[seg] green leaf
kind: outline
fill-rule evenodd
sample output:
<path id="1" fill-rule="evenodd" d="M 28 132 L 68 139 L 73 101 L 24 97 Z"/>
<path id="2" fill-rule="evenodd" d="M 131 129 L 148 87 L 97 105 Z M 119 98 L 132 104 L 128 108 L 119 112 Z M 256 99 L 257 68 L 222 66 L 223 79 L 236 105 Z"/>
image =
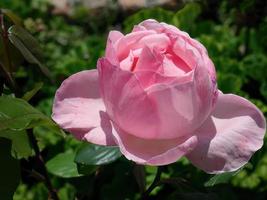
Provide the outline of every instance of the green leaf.
<path id="1" fill-rule="evenodd" d="M 23 158 L 27 158 L 33 154 L 33 153 L 29 139 L 27 134 L 26 131 L 15 131 L 10 130 L 6 131 L 1 131 L 0 133 L 0 137 L 3 137 L 11 140 L 12 142 L 12 150 L 14 157 L 18 159 Z"/>
<path id="2" fill-rule="evenodd" d="M 20 181 L 20 168 L 19 161 L 13 158 L 10 153 L 11 147 L 11 141 L 3 138 L 0 138 L 0 178 L 0 186 L 1 184 L 0 191 L 0 199 L 3 200 L 11 200 L 13 199 L 13 195 Z"/>
<path id="3" fill-rule="evenodd" d="M 51 77 L 49 70 L 45 67 L 42 63 L 43 58 L 42 51 L 38 43 L 33 36 L 30 35 L 26 30 L 19 26 L 15 25 L 12 25 L 8 30 L 8 37 L 9 39 L 12 43 L 21 53 L 28 62 L 33 64 L 37 64 L 40 68 L 41 70 L 46 76 Z"/>
<path id="4" fill-rule="evenodd" d="M 232 172 L 228 172 L 220 174 L 215 175 L 212 177 L 206 182 L 204 184 L 205 187 L 211 187 L 215 185 L 223 183 L 227 183 L 231 178 L 239 173 L 243 168 L 240 168 L 239 170 Z"/>
<path id="5" fill-rule="evenodd" d="M 89 165 L 85 165 L 76 163 L 79 174 L 88 175 L 89 175 L 96 171 L 98 167 L 97 166 Z"/>
<path id="6" fill-rule="evenodd" d="M 47 168 L 50 173 L 55 175 L 58 176 L 65 178 L 78 177 L 83 175 L 79 174 L 77 167 L 74 161 L 75 153 L 71 152 L 64 152 L 66 153 L 61 153 L 57 155 L 47 162 L 46 165 Z"/>
<path id="7" fill-rule="evenodd" d="M 28 101 L 34 96 L 35 96 L 36 93 L 42 88 L 43 84 L 44 83 L 40 82 L 35 84 L 33 89 L 30 91 L 26 92 L 22 98 L 23 99 L 27 101 Z"/>
<path id="8" fill-rule="evenodd" d="M 121 157 L 122 153 L 121 155 L 119 148 L 118 147 L 110 146 L 102 146 L 90 144 L 85 144 L 77 153 L 75 158 L 75 162 L 79 164 L 86 165 L 101 165 L 110 163 Z"/>
<path id="9" fill-rule="evenodd" d="M 16 25 L 17 25 L 21 26 L 22 24 L 22 20 L 14 13 L 10 10 L 8 9 L 1 9 L 1 12 L 5 15 Z"/>
<path id="10" fill-rule="evenodd" d="M 44 126 L 49 128 L 55 132 L 60 134 L 62 135 L 63 134 L 60 130 L 58 126 L 49 118 L 38 110 L 33 107 L 28 103 L 22 99 L 17 98 L 13 98 L 9 96 L 3 96 L 1 97 L 0 98 L 0 131 L 9 130 L 19 131 L 31 128 L 38 126 Z"/>

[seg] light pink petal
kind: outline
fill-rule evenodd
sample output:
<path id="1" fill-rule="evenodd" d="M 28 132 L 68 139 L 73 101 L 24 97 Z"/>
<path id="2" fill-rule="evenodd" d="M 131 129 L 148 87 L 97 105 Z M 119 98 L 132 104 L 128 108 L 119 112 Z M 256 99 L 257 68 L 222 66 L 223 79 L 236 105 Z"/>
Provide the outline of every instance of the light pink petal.
<path id="1" fill-rule="evenodd" d="M 178 82 L 182 84 L 182 80 L 184 82 L 188 81 L 187 82 L 191 80 L 188 75 L 187 79 L 188 77 L 187 81 L 184 76 L 183 78 L 185 79 L 180 79 L 176 77 L 171 77 L 165 76 L 159 73 L 153 71 L 147 70 L 143 70 L 141 71 L 137 71 L 136 70 L 135 75 L 137 78 L 142 87 L 146 90 L 148 88 L 153 85 L 162 84 L 171 84 L 178 83 Z"/>
<path id="2" fill-rule="evenodd" d="M 143 27 L 147 30 L 153 30 L 157 32 L 158 33 L 162 33 L 164 30 L 165 29 L 160 23 L 153 19 L 148 19 L 142 22 L 137 26 L 142 27 Z"/>
<path id="3" fill-rule="evenodd" d="M 129 54 L 125 59 L 120 62 L 120 68 L 127 71 L 131 71 L 131 70 L 134 66 L 135 62 L 135 58 L 132 51 L 130 50 Z"/>
<path id="4" fill-rule="evenodd" d="M 181 37 L 182 36 L 177 36 L 177 38 L 173 46 L 173 52 L 184 61 L 187 65 L 188 66 L 192 69 L 196 68 L 195 67 L 198 63 L 202 59 L 200 54 L 197 49 L 190 45 L 185 38 Z"/>
<path id="5" fill-rule="evenodd" d="M 111 130 L 111 125 L 106 113 L 105 112 L 105 107 L 99 93 L 98 78 L 98 74 L 97 70 L 90 70 L 77 73 L 71 76 L 63 82 L 58 90 L 57 90 L 54 101 L 52 119 L 61 127 L 66 130 L 70 132 L 79 139 L 86 140 L 90 142 L 102 145 L 114 145 Z"/>
<path id="6" fill-rule="evenodd" d="M 249 160 L 255 151 L 261 148 L 263 144 L 263 140 L 266 129 L 266 125 L 265 118 L 255 105 L 242 97 L 230 94 L 220 94 L 215 109 L 210 117 L 196 133 L 198 137 L 198 145 L 191 153 L 187 155 L 188 159 L 196 166 L 209 173 L 219 173 L 231 171 L 234 171 L 246 164 Z"/>
<path id="7" fill-rule="evenodd" d="M 164 27 L 162 31 L 163 32 L 168 35 L 169 35 L 170 38 L 174 38 L 178 35 L 182 36 L 186 38 L 189 38 L 190 37 L 188 33 L 183 31 L 182 31 L 173 25 L 167 24 L 163 22 L 162 22 L 159 24 L 163 27 Z"/>
<path id="8" fill-rule="evenodd" d="M 162 69 L 162 63 L 163 59 L 162 55 L 160 55 L 157 51 L 153 50 L 146 46 L 145 45 L 141 52 L 141 54 L 138 60 L 134 69 L 134 71 L 147 70 L 149 70 L 157 72 L 163 72 Z"/>
<path id="9" fill-rule="evenodd" d="M 156 34 L 144 36 L 142 39 L 140 39 L 139 43 L 144 45 L 150 48 L 151 49 L 155 49 L 160 52 L 164 53 L 170 45 L 171 42 L 169 38 L 166 34 L 162 33 L 160 34 Z"/>
<path id="10" fill-rule="evenodd" d="M 118 31 L 110 31 L 108 36 L 106 48 L 105 55 L 106 58 L 109 59 L 110 62 L 116 65 L 119 62 L 117 58 L 117 51 L 118 41 L 125 36 L 120 32 Z"/>
<path id="11" fill-rule="evenodd" d="M 130 50 L 134 50 L 143 47 L 144 44 L 140 43 L 139 41 L 144 37 L 150 35 L 156 34 L 156 32 L 152 30 L 148 31 L 147 30 L 143 31 L 133 32 L 128 34 L 123 37 L 118 41 L 116 55 L 119 60 L 120 61 L 121 61 L 127 57 L 129 53 Z"/>
<path id="12" fill-rule="evenodd" d="M 171 78 L 166 77 L 166 83 L 173 83 L 171 84 L 156 84 L 146 88 L 151 82 L 146 82 L 145 78 L 154 78 L 144 75 L 140 75 L 125 71 L 109 63 L 107 59 L 100 59 L 98 63 L 98 68 L 100 76 L 100 85 L 103 99 L 109 115 L 113 121 L 121 128 L 128 133 L 144 139 L 168 139 L 180 137 L 190 133 L 200 126 L 210 113 L 213 106 L 214 90 L 206 69 L 199 67 L 188 77 L 181 83 L 177 81 L 172 82 Z M 163 77 L 157 76 L 155 80 Z M 146 75 L 150 72 L 144 72 Z"/>
<path id="13" fill-rule="evenodd" d="M 175 36 L 180 35 L 185 37 L 189 37 L 188 33 L 185 32 L 180 30 L 176 27 L 172 25 L 167 24 L 163 22 L 159 23 L 159 22 L 153 19 L 147 19 L 135 27 L 134 26 L 134 31 L 137 31 L 142 29 L 149 30 L 153 30 L 157 32 L 158 33 L 163 33 L 167 34 L 171 39 L 173 35 L 175 38 Z"/>
<path id="14" fill-rule="evenodd" d="M 185 32 L 180 30 L 176 27 L 175 26 L 164 23 L 160 23 L 155 20 L 151 19 L 149 19 L 142 22 L 133 29 L 136 30 L 142 30 L 140 29 L 152 30 L 156 31 L 158 33 L 163 33 L 169 37 L 172 42 L 173 46 L 173 50 L 177 55 L 179 57 L 185 62 L 186 62 L 189 67 L 194 68 L 197 62 L 202 62 L 202 65 L 207 68 L 211 76 L 213 77 L 214 81 L 216 81 L 216 75 L 215 68 L 212 62 L 209 57 L 206 49 L 201 43 L 194 39 L 190 37 L 188 33 Z"/>
<path id="15" fill-rule="evenodd" d="M 150 165 L 155 165 L 157 166 L 162 165 L 166 165 L 172 163 L 176 161 L 181 157 L 189 152 L 194 149 L 197 143 L 197 136 L 192 136 L 177 138 L 169 140 L 152 140 L 139 138 L 135 136 L 128 134 L 114 124 L 116 131 L 113 131 L 115 140 L 121 151 L 127 159 L 132 160 L 137 163 L 141 164 Z"/>
<path id="16" fill-rule="evenodd" d="M 134 25 L 134 29 L 133 27 L 132 32 L 144 31 L 147 29 L 145 27 L 138 25 Z"/>
<path id="17" fill-rule="evenodd" d="M 159 84 L 153 85 L 146 89 L 149 99 L 153 102 L 156 109 L 158 118 L 157 131 L 154 137 L 160 139 L 169 139 L 190 134 L 196 130 L 206 119 L 209 115 L 213 107 L 214 91 L 210 78 L 207 73 L 207 69 L 199 67 L 193 72 L 189 73 L 190 76 L 181 83 L 173 82 L 173 84 Z"/>
<path id="18" fill-rule="evenodd" d="M 146 138 L 153 138 L 156 132 L 157 128 L 157 122 L 158 116 L 157 116 L 153 102 L 151 102 L 135 75 L 129 71 L 122 70 L 119 67 L 113 66 L 107 59 L 103 58 L 98 60 L 98 68 L 100 77 L 100 81 L 101 95 L 103 98 L 108 114 L 114 123 L 115 123 L 119 126 L 124 130 L 130 133 Z"/>
<path id="19" fill-rule="evenodd" d="M 184 76 L 187 72 L 191 71 L 191 70 L 185 63 L 182 59 L 179 59 L 179 57 L 175 56 L 172 54 L 165 54 L 163 61 L 163 70 L 164 75 L 169 76 L 173 76 L 180 77 Z"/>

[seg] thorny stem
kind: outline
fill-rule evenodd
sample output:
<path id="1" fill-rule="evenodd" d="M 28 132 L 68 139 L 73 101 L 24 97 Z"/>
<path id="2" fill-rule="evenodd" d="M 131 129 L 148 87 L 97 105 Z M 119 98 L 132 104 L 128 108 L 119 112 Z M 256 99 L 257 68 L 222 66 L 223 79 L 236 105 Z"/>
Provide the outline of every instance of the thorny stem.
<path id="1" fill-rule="evenodd" d="M 150 193 L 159 185 L 162 171 L 162 167 L 158 167 L 157 170 L 157 172 L 154 179 L 152 183 L 148 188 L 142 195 L 142 199 L 145 200 L 147 200 L 149 196 Z"/>

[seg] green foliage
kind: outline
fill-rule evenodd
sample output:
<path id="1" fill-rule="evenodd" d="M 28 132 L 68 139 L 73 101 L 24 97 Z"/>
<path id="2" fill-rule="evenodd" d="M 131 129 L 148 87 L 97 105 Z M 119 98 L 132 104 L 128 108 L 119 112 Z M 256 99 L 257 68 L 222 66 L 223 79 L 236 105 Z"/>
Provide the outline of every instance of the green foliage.
<path id="1" fill-rule="evenodd" d="M 35 96 L 38 91 L 42 88 L 43 84 L 44 83 L 40 82 L 35 84 L 33 89 L 25 93 L 22 98 L 23 99 L 26 101 L 28 101 L 34 96 Z"/>
<path id="2" fill-rule="evenodd" d="M 16 131 L 12 130 L 7 130 L 3 131 L 0 131 L 0 140 L 3 136 L 3 138 L 6 138 L 12 141 L 12 153 L 14 157 L 19 159 L 22 158 L 27 158 L 33 154 L 32 148 L 27 134 L 25 130 Z"/>
<path id="3" fill-rule="evenodd" d="M 125 32 L 130 32 L 134 26 L 147 19 L 156 19 L 156 20 L 164 22 L 169 23 L 171 22 L 173 17 L 173 13 L 172 11 L 168 11 L 161 8 L 159 8 L 155 7 L 157 8 L 144 9 L 138 12 L 127 18 L 126 19 L 123 24 Z"/>
<path id="4" fill-rule="evenodd" d="M 37 64 L 45 75 L 50 76 L 48 69 L 42 64 L 42 51 L 40 48 L 38 43 L 33 36 L 32 36 L 25 30 L 21 27 L 16 25 L 12 25 L 8 30 L 8 37 L 9 39 L 13 44 L 21 53 L 28 62 L 33 64 Z"/>
<path id="5" fill-rule="evenodd" d="M 74 161 L 75 153 L 71 152 L 64 152 L 66 153 L 61 153 L 57 155 L 51 159 L 46 163 L 46 166 L 49 172 L 57 176 L 63 177 L 64 178 L 77 177 L 81 176 L 78 172 L 77 167 Z"/>
<path id="6" fill-rule="evenodd" d="M 15 159 L 11 156 L 11 141 L 10 141 L 6 139 L 0 138 L 0 164 L 1 162 L 0 169 L 0 178 L 1 176 L 0 183 L 1 187 L 0 188 L 0 198 L 4 200 L 11 200 L 13 199 L 13 195 L 20 181 L 20 170 L 19 161 Z"/>
<path id="7" fill-rule="evenodd" d="M 80 148 L 77 153 L 75 158 L 75 162 L 84 165 L 102 165 L 110 163 L 121 157 L 122 153 L 121 155 L 119 148 L 118 147 L 110 146 L 103 146 L 88 144 L 86 144 Z"/>
<path id="8" fill-rule="evenodd" d="M 192 31 L 194 25 L 195 26 L 196 26 L 194 23 L 197 18 L 201 12 L 201 8 L 199 4 L 195 3 L 193 3 L 185 5 L 185 7 L 173 15 L 172 24 L 180 28 L 181 30 L 189 32 Z"/>
<path id="9" fill-rule="evenodd" d="M 36 126 L 45 125 L 46 127 L 50 127 L 51 129 L 56 131 L 61 134 L 60 130 L 54 122 L 49 118 L 33 107 L 25 101 L 21 99 L 17 98 L 13 98 L 8 96 L 2 96 L 0 99 L 0 131 L 11 130 L 15 131 L 19 131 L 35 127 Z"/>

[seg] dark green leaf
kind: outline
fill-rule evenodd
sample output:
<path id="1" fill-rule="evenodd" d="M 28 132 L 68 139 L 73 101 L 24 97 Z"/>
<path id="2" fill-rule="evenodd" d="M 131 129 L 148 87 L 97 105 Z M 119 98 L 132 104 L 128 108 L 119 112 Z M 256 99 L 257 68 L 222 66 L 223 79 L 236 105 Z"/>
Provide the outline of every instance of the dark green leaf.
<path id="1" fill-rule="evenodd" d="M 231 178 L 240 172 L 243 168 L 242 168 L 238 170 L 233 172 L 228 172 L 220 174 L 215 175 L 208 180 L 208 181 L 204 183 L 204 186 L 209 187 L 211 187 L 215 185 L 223 183 L 227 183 Z"/>
<path id="2" fill-rule="evenodd" d="M 55 175 L 58 176 L 66 178 L 76 177 L 83 176 L 78 172 L 77 167 L 74 161 L 75 153 L 71 152 L 67 152 L 65 153 L 61 153 L 57 155 L 47 162 L 46 165 L 47 168 L 50 173 Z"/>
<path id="3" fill-rule="evenodd" d="M 3 200 L 11 200 L 13 199 L 13 195 L 20 181 L 20 168 L 19 161 L 15 159 L 11 156 L 11 141 L 3 138 L 0 138 L 0 178 L 0 199 Z"/>
<path id="4" fill-rule="evenodd" d="M 3 96 L 1 97 L 0 98 L 0 131 L 8 130 L 12 130 L 17 131 L 23 130 L 37 126 L 43 126 L 48 127 L 52 130 L 58 133 L 63 134 L 55 123 L 49 118 L 33 107 L 25 101 L 22 99 L 17 98 L 13 98 L 9 96 Z"/>
<path id="5" fill-rule="evenodd" d="M 75 158 L 75 162 L 79 164 L 88 165 L 101 165 L 110 163 L 122 156 L 118 147 L 110 146 L 102 146 L 90 144 L 86 144 L 78 151 Z"/>
<path id="6" fill-rule="evenodd" d="M 43 58 L 42 51 L 38 43 L 33 36 L 30 35 L 26 30 L 19 26 L 15 25 L 12 25 L 8 30 L 8 37 L 12 44 L 19 49 L 21 53 L 28 62 L 33 64 L 37 64 L 45 75 L 49 77 L 50 77 L 50 73 L 49 71 L 42 63 Z"/>
<path id="7" fill-rule="evenodd" d="M 26 92 L 22 98 L 23 99 L 27 101 L 28 101 L 42 88 L 43 84 L 41 81 L 40 83 L 36 83 L 34 86 L 34 88 L 30 91 Z"/>
<path id="8" fill-rule="evenodd" d="M 27 158 L 33 154 L 30 142 L 27 134 L 26 131 L 17 131 L 9 130 L 7 131 L 1 131 L 0 133 L 0 137 L 3 137 L 11 140 L 12 142 L 12 151 L 15 157 L 19 159 L 22 158 Z"/>
<path id="9" fill-rule="evenodd" d="M 8 9 L 1 9 L 2 13 L 8 17 L 15 25 L 17 25 L 21 26 L 22 24 L 22 20 L 15 14 L 10 10 Z"/>
<path id="10" fill-rule="evenodd" d="M 88 175 L 89 175 L 96 171 L 97 167 L 98 166 L 88 165 L 78 164 L 76 163 L 79 174 Z"/>

